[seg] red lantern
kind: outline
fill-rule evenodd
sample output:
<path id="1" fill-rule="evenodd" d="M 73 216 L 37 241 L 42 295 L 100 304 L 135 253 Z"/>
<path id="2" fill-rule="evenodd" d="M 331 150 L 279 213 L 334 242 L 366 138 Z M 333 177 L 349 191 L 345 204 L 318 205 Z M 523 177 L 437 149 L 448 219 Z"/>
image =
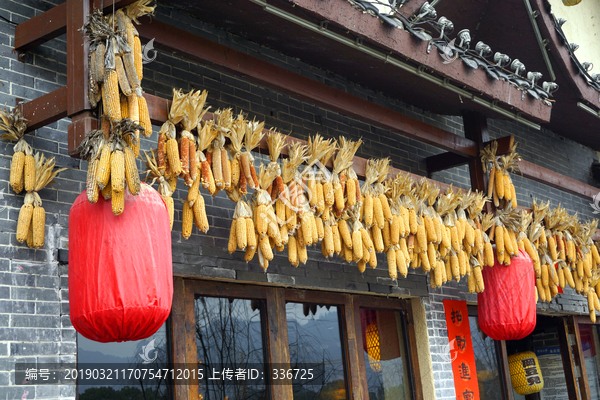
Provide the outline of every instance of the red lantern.
<path id="1" fill-rule="evenodd" d="M 478 319 L 481 330 L 494 340 L 516 340 L 521 339 L 530 334 L 536 326 L 535 274 L 532 261 L 526 252 L 519 250 L 519 255 L 511 260 L 511 264 L 507 266 L 501 265 L 496 258 L 493 268 L 486 267 L 482 270 L 485 288 L 483 292 L 478 294 Z"/>
<path id="2" fill-rule="evenodd" d="M 88 203 L 86 191 L 77 197 L 70 211 L 69 220 L 69 300 L 71 321 L 76 330 L 88 339 L 100 342 L 114 342 L 139 340 L 149 337 L 159 329 L 168 317 L 172 303 L 173 289 L 170 222 L 166 205 L 158 193 L 148 185 L 143 184 L 137 197 L 125 192 L 125 211 L 119 216 L 113 215 L 110 201 L 105 201 L 100 195 L 97 204 Z"/>

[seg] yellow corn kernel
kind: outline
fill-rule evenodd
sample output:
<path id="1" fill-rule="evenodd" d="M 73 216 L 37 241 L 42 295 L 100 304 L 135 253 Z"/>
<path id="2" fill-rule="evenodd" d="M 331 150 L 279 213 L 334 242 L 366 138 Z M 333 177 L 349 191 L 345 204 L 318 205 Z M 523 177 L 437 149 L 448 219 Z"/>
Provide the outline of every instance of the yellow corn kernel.
<path id="1" fill-rule="evenodd" d="M 373 209 L 374 221 L 381 230 L 386 222 L 386 220 L 384 216 L 383 210 L 380 199 L 377 197 L 373 197 Z"/>
<path id="2" fill-rule="evenodd" d="M 361 235 L 363 246 L 367 249 L 369 253 L 374 252 L 374 245 L 368 232 L 365 228 L 361 228 L 359 231 Z M 364 258 L 364 253 L 363 256 Z"/>
<path id="3" fill-rule="evenodd" d="M 111 179 L 110 178 L 113 195 L 114 199 L 114 192 L 120 192 L 124 193 L 125 189 L 125 163 L 124 154 L 121 150 L 117 150 L 111 153 L 111 163 L 110 167 Z"/>
<path id="4" fill-rule="evenodd" d="M 169 215 L 170 221 L 170 225 L 171 231 L 173 227 L 174 215 L 174 202 L 172 197 L 171 196 L 161 195 L 162 198 L 165 203 Z"/>
<path id="5" fill-rule="evenodd" d="M 274 257 L 268 236 L 264 235 L 259 241 L 259 248 L 262 253 L 264 258 L 269 261 L 271 261 Z"/>
<path id="6" fill-rule="evenodd" d="M 35 160 L 33 155 L 26 155 L 24 162 L 24 187 L 27 192 L 32 191 L 35 185 L 36 175 L 35 164 Z"/>
<path id="7" fill-rule="evenodd" d="M 141 82 L 143 78 L 143 70 L 142 53 L 142 49 L 141 42 L 139 36 L 135 35 L 133 43 L 133 50 L 132 48 L 134 59 L 135 68 L 139 81 Z"/>
<path id="8" fill-rule="evenodd" d="M 367 195 L 364 199 L 363 204 L 363 214 L 364 212 L 363 221 L 367 228 L 369 228 L 373 225 L 374 219 L 374 203 L 373 198 L 371 195 Z"/>
<path id="9" fill-rule="evenodd" d="M 399 248 L 397 251 L 396 249 L 396 262 L 399 273 L 404 277 L 406 277 L 408 273 L 407 259 L 404 254 Z"/>
<path id="10" fill-rule="evenodd" d="M 14 153 L 11 161 L 10 174 L 10 184 L 13 189 L 16 193 L 20 193 L 23 189 L 24 185 L 24 173 L 25 159 L 26 157 L 24 152 L 19 151 Z"/>
<path id="11" fill-rule="evenodd" d="M 194 223 L 193 224 L 194 217 L 192 208 L 186 200 L 183 205 L 182 216 L 182 234 L 183 238 L 187 240 L 191 235 L 192 230 Z"/>
<path id="12" fill-rule="evenodd" d="M 33 248 L 40 248 L 44 246 L 45 226 L 45 209 L 41 206 L 35 206 L 33 212 L 32 219 L 31 226 L 32 224 L 33 240 Z"/>
<path id="13" fill-rule="evenodd" d="M 96 181 L 101 190 L 109 183 L 110 177 L 110 172 L 111 164 L 110 166 L 111 152 L 109 145 L 105 145 L 102 149 L 101 154 L 99 159 L 99 163 L 96 172 Z"/>
<path id="14" fill-rule="evenodd" d="M 196 199 L 193 205 L 193 209 L 195 224 L 198 229 L 204 233 L 207 233 L 209 229 L 208 219 L 207 218 L 205 206 L 205 202 L 202 194 L 199 194 Z"/>
<path id="15" fill-rule="evenodd" d="M 136 162 L 135 161 L 135 157 L 131 148 L 126 145 L 124 153 L 125 171 L 125 176 L 127 184 L 129 190 L 132 195 L 137 195 L 139 192 L 141 187 L 139 175 Z"/>
<path id="16" fill-rule="evenodd" d="M 231 253 L 235 252 L 237 248 L 237 232 L 236 227 L 239 225 L 244 225 L 244 231 L 245 229 L 245 222 L 242 218 L 241 223 L 237 224 L 237 219 L 232 219 L 232 221 L 230 229 L 230 233 L 228 243 L 228 252 Z"/>
<path id="17" fill-rule="evenodd" d="M 247 245 L 248 247 L 255 248 L 258 246 L 258 239 L 256 235 L 255 227 L 254 222 L 252 218 L 245 218 L 246 231 Z"/>
<path id="18" fill-rule="evenodd" d="M 363 258 L 363 249 L 362 236 L 360 231 L 358 230 L 357 230 L 352 232 L 352 245 L 353 255 L 355 259 L 360 260 Z M 26 231 L 25 234 L 26 236 Z"/>
<path id="19" fill-rule="evenodd" d="M 113 214 L 118 216 L 119 215 L 124 211 L 124 195 L 125 195 L 124 191 L 117 192 L 113 190 L 112 192 L 111 205 Z"/>
<path id="20" fill-rule="evenodd" d="M 342 250 L 342 242 L 338 227 L 337 225 L 332 225 L 331 224 L 334 247 L 334 253 L 336 254 L 340 254 Z"/>
<path id="21" fill-rule="evenodd" d="M 424 224 L 420 224 L 419 226 L 418 224 L 416 239 L 417 237 L 417 243 L 419 247 L 423 252 L 427 250 L 427 235 L 426 231 L 425 226 Z"/>
<path id="22" fill-rule="evenodd" d="M 385 250 L 382 232 L 383 231 L 376 226 L 371 227 L 372 239 L 374 246 L 374 248 L 376 252 L 381 253 Z M 386 220 L 385 225 L 385 226 L 389 226 L 389 224 Z"/>
<path id="23" fill-rule="evenodd" d="M 121 120 L 119 88 L 119 83 L 117 71 L 114 69 L 106 70 L 106 71 L 102 88 L 102 93 L 104 113 L 111 122 L 116 122 Z"/>
<path id="24" fill-rule="evenodd" d="M 339 221 L 338 222 L 338 229 L 341 237 L 344 243 L 349 249 L 353 249 L 353 237 L 349 229 L 348 224 L 345 220 L 341 220 Z"/>
<path id="25" fill-rule="evenodd" d="M 296 239 L 294 236 L 290 236 L 288 240 L 288 259 L 291 265 L 295 266 L 296 268 L 299 264 L 298 257 L 298 252 Z"/>
<path id="26" fill-rule="evenodd" d="M 240 217 L 233 220 L 232 223 L 231 228 L 235 237 L 235 242 L 237 247 L 241 250 L 245 250 L 247 246 L 248 242 L 247 237 L 247 229 L 246 222 L 244 217 Z M 233 223 L 237 221 L 237 223 Z"/>
<path id="27" fill-rule="evenodd" d="M 138 114 L 139 118 L 139 123 L 144 129 L 144 136 L 149 138 L 152 134 L 152 126 L 146 99 L 142 96 L 137 99 L 139 110 Z"/>
<path id="28" fill-rule="evenodd" d="M 389 248 L 387 252 L 387 256 L 388 272 L 391 279 L 396 280 L 397 278 L 397 274 L 398 270 L 396 258 L 396 252 L 393 248 Z"/>

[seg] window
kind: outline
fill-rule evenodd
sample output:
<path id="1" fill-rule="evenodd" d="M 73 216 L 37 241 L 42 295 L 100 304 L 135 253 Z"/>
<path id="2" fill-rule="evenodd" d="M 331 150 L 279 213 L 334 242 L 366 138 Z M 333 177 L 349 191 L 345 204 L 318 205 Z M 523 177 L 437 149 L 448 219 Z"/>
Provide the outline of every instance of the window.
<path id="1" fill-rule="evenodd" d="M 340 335 L 339 307 L 333 306 L 328 306 L 306 303 L 286 303 L 286 310 L 291 368 L 306 369 L 313 369 L 314 380 L 294 381 L 293 385 L 294 399 L 346 399 L 345 362 L 343 358 L 344 353 Z"/>
<path id="2" fill-rule="evenodd" d="M 155 334 L 146 339 L 138 341 L 104 343 L 94 342 L 77 333 L 77 358 L 78 368 L 91 371 L 103 368 L 107 370 L 134 368 L 142 368 L 143 362 L 149 360 L 156 369 L 159 364 L 162 368 L 169 364 L 170 357 L 167 342 L 167 321 Z M 99 380 L 90 385 L 84 385 L 79 378 L 77 390 L 80 400 L 103 399 L 126 399 L 149 398 L 157 400 L 167 400 L 173 398 L 172 387 L 165 378 L 142 381 L 132 379 L 111 381 L 115 384 L 107 385 L 108 380 Z"/>
<path id="3" fill-rule="evenodd" d="M 203 364 L 206 372 L 199 382 L 199 390 L 200 398 L 207 400 L 228 398 L 232 400 L 237 399 L 253 400 L 266 399 L 268 395 L 265 383 L 257 384 L 255 380 L 250 384 L 246 384 L 250 380 L 230 380 L 223 376 L 224 369 L 230 369 L 232 373 L 243 370 L 245 375 L 250 371 L 259 371 L 264 370 L 264 353 L 262 327 L 264 307 L 262 301 L 227 298 L 198 297 L 195 301 L 195 312 L 196 322 L 195 327 L 198 364 Z"/>
<path id="4" fill-rule="evenodd" d="M 580 324 L 579 328 L 582 350 L 590 393 L 590 399 L 595 400 L 600 400 L 600 356 L 598 353 L 600 350 L 600 329 L 598 325 L 590 325 Z"/>
<path id="5" fill-rule="evenodd" d="M 214 365 L 224 368 L 260 369 L 264 376 L 262 383 L 253 385 L 242 382 L 210 381 L 203 377 L 187 384 L 174 385 L 175 399 L 282 400 L 321 400 L 358 398 L 376 400 L 423 398 L 415 346 L 407 347 L 407 342 L 415 340 L 413 324 L 406 316 L 406 303 L 401 299 L 293 289 L 179 278 L 174 279 L 175 290 L 172 314 L 173 326 L 173 363 L 210 367 Z M 273 374 L 274 367 L 292 369 L 313 368 L 312 377 L 294 378 L 282 385 Z M 367 331 L 361 322 L 363 316 L 370 318 L 372 331 Z M 368 336 L 375 341 L 367 348 L 363 340 Z M 370 363 L 370 356 L 378 365 Z"/>
<path id="6" fill-rule="evenodd" d="M 401 313 L 396 311 L 365 309 L 360 309 L 360 316 L 363 350 L 369 395 L 369 400 L 395 400 L 410 399 L 411 397 L 405 342 L 403 331 L 403 317 Z"/>
<path id="7" fill-rule="evenodd" d="M 469 316 L 471 335 L 477 373 L 480 397 L 481 399 L 496 400 L 503 400 L 503 390 L 498 365 L 497 345 L 495 340 L 488 337 L 483 333 L 479 327 L 477 316 Z"/>

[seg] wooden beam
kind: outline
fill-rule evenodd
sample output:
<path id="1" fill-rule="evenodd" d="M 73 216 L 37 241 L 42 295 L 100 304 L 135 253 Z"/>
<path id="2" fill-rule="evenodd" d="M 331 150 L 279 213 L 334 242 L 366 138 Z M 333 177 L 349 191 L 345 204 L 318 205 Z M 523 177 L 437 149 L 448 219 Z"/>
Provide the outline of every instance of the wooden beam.
<path id="1" fill-rule="evenodd" d="M 474 157 L 478 155 L 475 143 L 472 141 L 363 99 L 257 58 L 243 53 L 160 21 L 153 20 L 137 27 L 140 37 L 147 39 L 160 38 L 156 47 L 174 51 L 191 60 L 219 67 L 253 82 L 284 92 L 340 113 L 395 132 L 407 137 L 462 155 Z"/>
<path id="2" fill-rule="evenodd" d="M 428 173 L 431 173 L 449 169 L 463 165 L 469 162 L 468 158 L 449 152 L 443 153 L 425 158 Z M 503 155 L 508 153 L 514 142 L 514 136 L 510 135 L 497 139 L 498 147 L 497 155 Z M 492 141 L 484 141 L 483 147 L 488 146 Z"/>
<path id="3" fill-rule="evenodd" d="M 62 3 L 37 16 L 15 26 L 15 51 L 21 53 L 46 42 L 59 36 L 66 32 L 67 8 L 67 3 Z"/>
<path id="4" fill-rule="evenodd" d="M 519 167 L 522 172 L 524 177 L 547 185 L 552 187 L 590 200 L 595 195 L 600 191 L 600 189 L 586 184 L 561 174 L 542 167 L 524 160 L 519 162 Z"/>
<path id="5" fill-rule="evenodd" d="M 52 8 L 47 11 L 24 22 L 16 26 L 15 31 L 15 51 L 20 52 L 24 52 L 55 38 L 67 32 L 67 21 L 68 17 L 67 6 L 66 2 Z M 105 0 L 93 0 L 93 8 L 104 8 L 104 13 L 111 13 L 113 6 L 112 2 Z M 136 0 L 121 0 L 114 3 L 115 10 L 125 6 L 134 2 Z"/>
<path id="6" fill-rule="evenodd" d="M 32 131 L 54 122 L 67 116 L 67 88 L 64 86 L 33 100 L 22 104 L 22 112 L 24 116 L 28 121 L 26 132 Z"/>

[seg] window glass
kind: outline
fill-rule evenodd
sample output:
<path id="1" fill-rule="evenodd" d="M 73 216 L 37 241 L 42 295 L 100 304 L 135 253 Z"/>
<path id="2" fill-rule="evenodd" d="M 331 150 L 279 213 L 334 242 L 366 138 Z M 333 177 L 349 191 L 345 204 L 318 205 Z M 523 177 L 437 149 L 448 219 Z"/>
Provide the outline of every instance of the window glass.
<path id="1" fill-rule="evenodd" d="M 311 400 L 324 399 L 347 399 L 343 350 L 340 332 L 340 309 L 335 306 L 326 306 L 304 303 L 286 303 L 286 309 L 291 368 L 313 368 L 314 380 L 307 380 L 303 382 L 293 381 L 294 399 Z"/>
<path id="2" fill-rule="evenodd" d="M 167 322 L 155 334 L 145 340 L 135 341 L 106 343 L 94 342 L 77 333 L 77 344 L 78 348 L 77 355 L 78 368 L 93 370 L 101 368 L 108 370 L 121 370 L 131 368 L 142 368 L 151 365 L 164 367 L 170 363 L 167 342 Z M 79 380 L 78 391 L 80 400 L 113 399 L 137 399 L 150 398 L 158 400 L 172 399 L 172 387 L 164 377 L 148 380 L 141 382 L 133 380 L 119 381 L 112 379 L 117 375 L 113 375 L 110 380 L 114 385 L 83 385 Z M 106 379 L 98 381 L 101 383 L 110 382 Z"/>
<path id="3" fill-rule="evenodd" d="M 365 361 L 369 395 L 369 400 L 398 400 L 411 398 L 410 385 L 405 344 L 402 325 L 402 314 L 398 312 L 367 309 L 361 309 L 360 314 L 362 337 L 362 344 Z"/>
<path id="4" fill-rule="evenodd" d="M 579 325 L 582 349 L 590 391 L 590 398 L 593 400 L 600 400 L 600 357 L 598 353 L 600 350 L 600 342 L 599 337 L 600 330 L 598 326 L 592 325 Z"/>
<path id="5" fill-rule="evenodd" d="M 199 364 L 203 364 L 207 371 L 199 381 L 199 390 L 200 398 L 204 400 L 216 399 L 241 400 L 259 400 L 268 398 L 267 388 L 264 382 L 254 380 L 250 383 L 244 385 L 244 381 L 235 379 L 229 380 L 212 373 L 213 369 L 221 372 L 225 369 L 235 370 L 263 370 L 265 357 L 263 347 L 262 325 L 264 305 L 262 301 L 258 300 L 229 299 L 224 298 L 198 297 L 195 301 L 196 332 L 197 354 Z"/>
<path id="6" fill-rule="evenodd" d="M 496 344 L 494 340 L 488 337 L 480 329 L 478 323 L 478 318 L 475 316 L 469 316 L 470 327 L 478 381 L 480 396 L 481 399 L 495 400 L 502 400 L 502 389 L 497 360 Z"/>

